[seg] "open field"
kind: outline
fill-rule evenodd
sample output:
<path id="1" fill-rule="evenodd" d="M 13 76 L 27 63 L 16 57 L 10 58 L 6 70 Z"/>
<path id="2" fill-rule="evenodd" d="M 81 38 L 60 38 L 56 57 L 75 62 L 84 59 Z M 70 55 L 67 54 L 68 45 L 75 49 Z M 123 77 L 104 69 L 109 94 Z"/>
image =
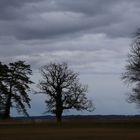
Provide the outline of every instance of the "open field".
<path id="1" fill-rule="evenodd" d="M 59 125 L 54 122 L 9 122 L 1 122 L 0 125 L 0 140 L 126 140 L 140 140 L 140 121 L 139 119 L 133 120 L 134 119 L 111 120 L 104 120 L 80 119 L 78 120 L 66 120 L 60 125 Z"/>

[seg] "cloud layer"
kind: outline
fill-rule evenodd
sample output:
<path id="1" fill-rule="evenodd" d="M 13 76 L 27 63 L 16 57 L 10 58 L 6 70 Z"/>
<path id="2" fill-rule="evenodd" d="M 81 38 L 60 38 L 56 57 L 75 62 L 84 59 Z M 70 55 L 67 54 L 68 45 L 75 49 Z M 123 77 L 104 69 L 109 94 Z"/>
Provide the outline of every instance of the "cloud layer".
<path id="1" fill-rule="evenodd" d="M 139 26 L 140 21 L 139 16 L 140 11 L 139 6 L 140 2 L 137 0 L 132 1 L 128 0 L 120 0 L 116 1 L 112 0 L 105 1 L 101 0 L 96 0 L 90 1 L 80 0 L 74 1 L 76 0 L 67 1 L 69 0 L 43 0 L 39 1 L 35 0 L 24 0 L 26 1 L 18 0 L 11 0 L 10 2 L 6 0 L 0 0 L 0 26 L 1 30 L 0 35 L 0 52 L 1 60 L 8 61 L 12 59 L 24 59 L 32 63 L 33 67 L 36 68 L 50 61 L 62 61 L 62 60 L 70 62 L 70 64 L 83 69 L 91 68 L 90 72 L 94 72 L 93 68 L 98 71 L 104 71 L 101 66 L 102 65 L 108 72 L 112 71 L 116 72 L 121 70 L 123 63 L 121 60 L 126 56 L 130 42 L 130 38 L 135 31 Z M 116 67 L 121 67 L 121 68 L 116 69 Z"/>

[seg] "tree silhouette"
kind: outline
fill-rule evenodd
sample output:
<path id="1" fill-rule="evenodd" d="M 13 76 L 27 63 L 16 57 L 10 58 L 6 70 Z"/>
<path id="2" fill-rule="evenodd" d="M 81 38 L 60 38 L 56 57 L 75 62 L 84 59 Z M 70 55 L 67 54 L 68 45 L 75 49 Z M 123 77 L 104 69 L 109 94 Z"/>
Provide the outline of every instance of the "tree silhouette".
<path id="1" fill-rule="evenodd" d="M 3 116 L 5 119 L 10 117 L 10 111 L 11 107 L 15 107 L 19 113 L 21 112 L 25 114 L 23 115 L 28 115 L 27 111 L 26 110 L 26 106 L 30 107 L 30 99 L 28 93 L 28 92 L 30 89 L 29 84 L 33 83 L 30 79 L 30 77 L 28 77 L 32 74 L 32 70 L 30 69 L 30 65 L 24 63 L 26 62 L 23 61 L 16 61 L 18 62 L 10 63 L 2 69 L 5 72 L 1 72 L 0 75 L 1 79 L 0 80 L 0 89 L 1 99 L 3 100 L 1 104 L 2 105 L 3 115 Z"/>
<path id="2" fill-rule="evenodd" d="M 130 93 L 128 101 L 131 103 L 133 102 L 137 104 L 139 107 L 140 103 L 140 31 L 138 28 L 138 32 L 136 32 L 134 40 L 130 49 L 130 51 L 128 55 L 128 58 L 126 68 L 125 66 L 126 71 L 123 73 L 122 78 L 125 82 L 133 86 L 132 88 L 132 92 Z"/>
<path id="3" fill-rule="evenodd" d="M 87 86 L 85 86 L 80 83 L 79 84 L 78 74 L 73 72 L 70 68 L 69 70 L 67 63 L 51 63 L 42 67 L 41 67 L 40 71 L 43 78 L 44 79 L 39 82 L 39 88 L 41 89 L 42 93 L 44 93 L 48 95 L 47 97 L 48 97 L 46 101 L 47 105 L 47 111 L 55 114 L 58 122 L 61 122 L 62 116 L 63 111 L 68 109 L 85 110 L 91 111 L 93 108 L 92 102 L 91 101 L 87 99 L 86 94 L 87 90 Z"/>
<path id="4" fill-rule="evenodd" d="M 5 65 L 0 62 L 0 117 L 4 116 L 3 115 L 4 110 L 4 106 L 6 98 L 5 93 L 7 93 L 7 89 L 4 83 L 7 76 L 7 73 L 8 69 L 7 65 Z"/>

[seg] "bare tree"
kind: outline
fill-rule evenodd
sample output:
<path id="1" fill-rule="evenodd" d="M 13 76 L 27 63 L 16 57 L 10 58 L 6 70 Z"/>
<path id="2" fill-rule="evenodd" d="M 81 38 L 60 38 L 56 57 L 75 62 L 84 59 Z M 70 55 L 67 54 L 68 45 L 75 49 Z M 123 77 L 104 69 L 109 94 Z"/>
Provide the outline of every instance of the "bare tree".
<path id="1" fill-rule="evenodd" d="M 134 41 L 133 42 L 129 53 L 128 56 L 127 64 L 125 68 L 126 70 L 124 74 L 123 72 L 122 78 L 125 82 L 131 85 L 132 85 L 132 91 L 129 96 L 129 100 L 128 100 L 131 104 L 132 102 L 136 103 L 139 107 L 140 103 L 140 30 L 138 30 L 138 31 L 135 35 Z"/>
<path id="2" fill-rule="evenodd" d="M 67 63 L 51 63 L 49 64 L 44 66 L 40 69 L 43 80 L 42 79 L 39 83 L 39 88 L 41 89 L 42 93 L 44 93 L 48 95 L 48 97 L 46 101 L 47 105 L 47 111 L 55 114 L 58 122 L 61 122 L 62 115 L 63 111 L 68 109 L 85 110 L 91 111 L 93 110 L 93 106 L 91 101 L 87 99 L 86 94 L 87 90 L 87 86 L 85 86 L 79 83 L 78 74 L 73 72 L 70 68 L 69 70 Z"/>

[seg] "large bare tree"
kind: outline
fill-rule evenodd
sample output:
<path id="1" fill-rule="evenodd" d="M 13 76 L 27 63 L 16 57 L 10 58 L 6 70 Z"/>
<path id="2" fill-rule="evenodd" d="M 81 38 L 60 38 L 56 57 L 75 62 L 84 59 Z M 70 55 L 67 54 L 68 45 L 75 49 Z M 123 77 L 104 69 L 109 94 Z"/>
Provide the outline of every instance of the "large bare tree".
<path id="1" fill-rule="evenodd" d="M 68 109 L 85 110 L 91 111 L 93 110 L 93 106 L 92 101 L 88 100 L 86 96 L 87 88 L 87 86 L 83 85 L 80 83 L 79 82 L 78 74 L 74 72 L 69 68 L 68 67 L 67 63 L 51 63 L 42 67 L 41 67 L 40 71 L 43 78 L 39 83 L 39 87 L 41 90 L 43 94 L 44 92 L 47 96 L 47 101 L 46 99 L 47 107 L 47 111 L 55 114 L 58 122 L 61 122 L 62 115 L 63 111 Z"/>
<path id="2" fill-rule="evenodd" d="M 132 85 L 132 91 L 129 96 L 129 100 L 128 100 L 131 104 L 132 102 L 136 103 L 140 108 L 140 31 L 138 28 L 138 32 L 135 35 L 135 37 L 133 41 L 132 45 L 130 49 L 130 51 L 128 55 L 127 64 L 125 68 L 126 71 L 123 73 L 122 78 L 124 81 L 130 85 Z"/>

